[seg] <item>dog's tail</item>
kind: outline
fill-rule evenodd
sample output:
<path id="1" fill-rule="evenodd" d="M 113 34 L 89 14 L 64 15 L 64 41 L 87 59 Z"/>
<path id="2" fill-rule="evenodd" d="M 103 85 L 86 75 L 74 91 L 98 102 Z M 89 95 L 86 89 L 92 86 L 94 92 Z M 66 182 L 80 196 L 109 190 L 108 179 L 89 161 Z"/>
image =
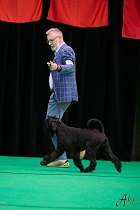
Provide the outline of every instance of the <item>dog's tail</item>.
<path id="1" fill-rule="evenodd" d="M 94 119 L 90 119 L 87 123 L 87 127 L 91 129 L 96 129 L 100 130 L 101 133 L 104 133 L 104 127 L 101 121 L 97 119 L 93 118 Z"/>

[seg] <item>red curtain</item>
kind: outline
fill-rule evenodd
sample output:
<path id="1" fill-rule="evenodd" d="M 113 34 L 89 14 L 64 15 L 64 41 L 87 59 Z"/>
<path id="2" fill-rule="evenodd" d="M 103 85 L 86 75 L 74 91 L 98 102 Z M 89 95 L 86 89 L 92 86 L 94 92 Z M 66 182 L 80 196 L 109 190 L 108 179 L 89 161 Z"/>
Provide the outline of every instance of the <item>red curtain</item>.
<path id="1" fill-rule="evenodd" d="M 124 0 L 123 9 L 123 16 L 122 33 L 122 37 L 137 39 L 140 39 L 140 0 Z"/>
<path id="2" fill-rule="evenodd" d="M 42 13 L 42 0 L 0 0 L 0 20 L 2 21 L 9 22 L 20 23 L 31 22 L 40 20 Z"/>
<path id="3" fill-rule="evenodd" d="M 69 25 L 79 27 L 93 27 L 108 26 L 108 0 L 51 0 L 50 3 L 49 11 L 48 12 L 47 19 L 53 21 L 58 22 Z"/>

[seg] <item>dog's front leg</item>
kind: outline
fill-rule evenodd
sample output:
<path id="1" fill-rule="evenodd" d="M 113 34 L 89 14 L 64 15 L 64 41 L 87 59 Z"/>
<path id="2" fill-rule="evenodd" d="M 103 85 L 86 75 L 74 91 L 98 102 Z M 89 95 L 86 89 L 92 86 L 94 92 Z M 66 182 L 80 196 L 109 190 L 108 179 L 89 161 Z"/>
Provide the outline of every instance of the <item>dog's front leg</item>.
<path id="1" fill-rule="evenodd" d="M 62 155 L 64 151 L 60 149 L 55 149 L 57 150 L 54 150 L 51 154 L 44 156 L 42 162 L 41 160 L 40 164 L 45 166 L 46 165 L 55 160 L 60 156 Z"/>
<path id="2" fill-rule="evenodd" d="M 49 156 L 50 156 L 50 162 L 51 162 L 55 160 L 62 155 L 64 151 L 59 148 L 58 148 L 52 152 Z"/>

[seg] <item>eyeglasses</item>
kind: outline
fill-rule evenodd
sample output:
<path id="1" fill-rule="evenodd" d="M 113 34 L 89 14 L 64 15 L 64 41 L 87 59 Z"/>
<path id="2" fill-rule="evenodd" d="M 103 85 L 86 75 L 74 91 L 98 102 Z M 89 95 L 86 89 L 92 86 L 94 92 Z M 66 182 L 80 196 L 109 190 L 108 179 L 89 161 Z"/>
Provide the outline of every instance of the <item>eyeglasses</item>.
<path id="1" fill-rule="evenodd" d="M 58 36 L 59 38 L 58 34 L 54 39 L 51 39 L 46 41 L 48 45 L 51 41 L 52 43 Z"/>

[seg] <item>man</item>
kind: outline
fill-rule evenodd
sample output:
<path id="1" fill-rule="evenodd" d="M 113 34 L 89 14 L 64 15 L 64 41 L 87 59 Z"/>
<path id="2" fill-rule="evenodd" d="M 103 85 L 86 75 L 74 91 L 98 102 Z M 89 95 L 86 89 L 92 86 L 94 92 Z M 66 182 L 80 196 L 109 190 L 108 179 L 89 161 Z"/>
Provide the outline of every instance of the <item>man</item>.
<path id="1" fill-rule="evenodd" d="M 65 112 L 70 105 L 70 104 L 78 102 L 78 95 L 76 79 L 76 62 L 75 53 L 73 49 L 64 42 L 63 35 L 61 31 L 57 28 L 51 28 L 46 32 L 47 38 L 47 42 L 51 49 L 54 53 L 54 57 L 53 61 L 46 62 L 50 70 L 50 75 L 49 79 L 50 91 L 51 93 L 48 105 L 47 113 L 46 117 L 47 119 L 47 116 L 55 116 L 61 119 L 62 119 L 63 116 Z M 46 165 L 49 167 L 62 167 L 66 168 L 69 167 L 69 162 L 68 162 L 66 153 L 64 152 L 57 160 L 49 164 Z M 56 134 L 52 139 L 55 149 L 57 148 L 57 139 Z M 83 152 L 80 152 L 80 157 L 81 159 L 85 156 L 85 151 L 81 151 Z"/>

